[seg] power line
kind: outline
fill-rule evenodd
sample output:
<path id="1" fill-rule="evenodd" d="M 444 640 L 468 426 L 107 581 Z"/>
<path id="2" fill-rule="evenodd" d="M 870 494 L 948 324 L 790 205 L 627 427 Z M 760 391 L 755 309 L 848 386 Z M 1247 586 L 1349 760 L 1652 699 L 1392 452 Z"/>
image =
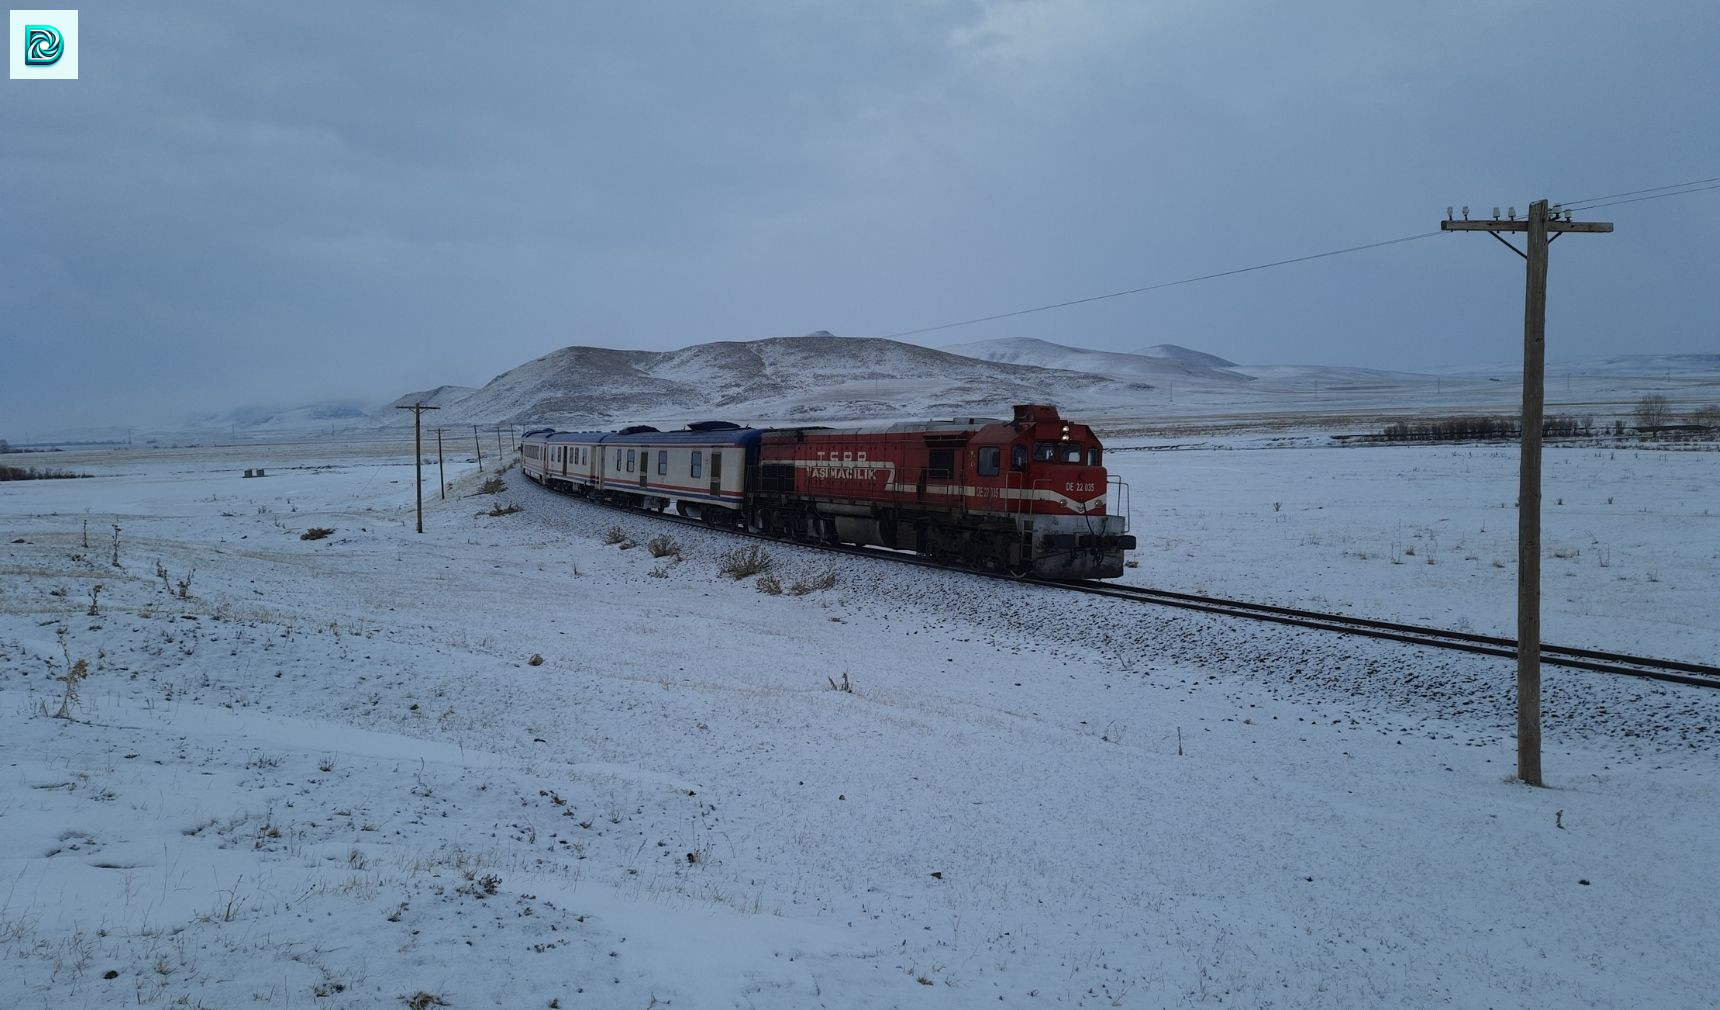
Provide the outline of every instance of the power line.
<path id="1" fill-rule="evenodd" d="M 1647 193 L 1653 193 L 1712 183 L 1720 183 L 1720 177 L 1715 177 L 1682 183 L 1667 185 L 1576 200 L 1561 201 L 1556 204 L 1561 208 L 1573 210 L 1588 209 L 1580 205 L 1593 204 L 1603 200 L 1610 200 L 1622 197 L 1631 197 Z"/>
<path id="2" fill-rule="evenodd" d="M 888 339 L 892 339 L 959 327 L 1137 294 L 1299 263 L 1420 240 L 1440 235 L 1442 231 L 1434 231 L 1227 270 L 1113 292 L 914 329 L 883 335 Z"/>
<path id="3" fill-rule="evenodd" d="M 1593 204 L 1578 208 L 1571 208 L 1575 210 L 1588 210 L 1678 196 L 1710 190 L 1720 189 L 1720 180 L 1717 180 L 1715 185 L 1702 186 L 1691 189 L 1684 189 L 1677 192 L 1670 192 L 1653 195 Z"/>

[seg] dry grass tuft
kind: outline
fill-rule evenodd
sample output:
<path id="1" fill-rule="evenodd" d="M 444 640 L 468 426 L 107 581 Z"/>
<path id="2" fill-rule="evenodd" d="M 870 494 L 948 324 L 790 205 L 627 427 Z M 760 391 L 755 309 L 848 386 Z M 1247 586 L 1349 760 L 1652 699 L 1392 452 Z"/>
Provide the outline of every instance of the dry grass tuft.
<path id="1" fill-rule="evenodd" d="M 774 559 L 759 545 L 755 544 L 747 548 L 739 548 L 725 553 L 719 560 L 719 573 L 737 580 L 769 571 L 774 565 Z"/>

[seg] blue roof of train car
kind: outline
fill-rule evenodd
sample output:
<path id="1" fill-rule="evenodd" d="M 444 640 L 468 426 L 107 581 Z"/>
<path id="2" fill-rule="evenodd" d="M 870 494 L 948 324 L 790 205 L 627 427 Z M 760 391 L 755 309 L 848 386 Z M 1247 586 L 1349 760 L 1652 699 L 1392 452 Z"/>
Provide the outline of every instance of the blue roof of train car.
<path id="1" fill-rule="evenodd" d="M 662 432 L 642 432 L 625 435 L 614 432 L 558 432 L 547 437 L 546 442 L 618 445 L 650 445 L 688 443 L 705 445 L 714 444 L 752 447 L 757 444 L 763 433 L 762 429 L 739 428 L 713 431 L 697 431 L 689 430 Z"/>

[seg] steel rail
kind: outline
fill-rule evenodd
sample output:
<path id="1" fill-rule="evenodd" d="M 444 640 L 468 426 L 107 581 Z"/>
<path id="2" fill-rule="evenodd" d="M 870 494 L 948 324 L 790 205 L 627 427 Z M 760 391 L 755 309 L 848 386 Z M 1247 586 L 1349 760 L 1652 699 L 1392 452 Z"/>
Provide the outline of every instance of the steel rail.
<path id="1" fill-rule="evenodd" d="M 1345 615 L 1333 614 L 1148 588 L 1086 581 L 1047 584 L 1079 592 L 1229 616 L 1500 657 L 1516 657 L 1518 644 L 1514 639 Z M 1720 666 L 1636 656 L 1582 648 L 1542 644 L 1542 661 L 1547 665 L 1637 677 L 1702 687 L 1720 687 Z"/>

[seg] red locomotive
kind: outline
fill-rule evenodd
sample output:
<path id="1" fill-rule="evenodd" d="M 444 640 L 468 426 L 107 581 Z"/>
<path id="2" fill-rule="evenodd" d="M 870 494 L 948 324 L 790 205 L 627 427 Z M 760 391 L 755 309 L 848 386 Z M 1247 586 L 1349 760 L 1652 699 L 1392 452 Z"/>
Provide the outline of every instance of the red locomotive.
<path id="1" fill-rule="evenodd" d="M 1020 405 L 1011 420 L 971 418 L 845 430 L 799 429 L 766 431 L 759 445 L 758 479 L 749 496 L 753 526 L 768 532 L 909 550 L 950 562 L 1052 578 L 1114 577 L 1123 574 L 1123 553 L 1136 545 L 1127 531 L 1127 516 L 1107 514 L 1107 497 L 1113 489 L 1103 465 L 1101 445 L 1088 426 L 1063 420 L 1052 405 Z"/>
<path id="2" fill-rule="evenodd" d="M 1052 405 L 1020 405 L 1010 421 L 979 417 L 851 429 L 806 428 L 744 429 L 708 421 L 680 433 L 637 428 L 615 433 L 556 433 L 547 428 L 528 432 L 521 444 L 526 474 L 535 480 L 618 503 L 661 510 L 674 500 L 677 510 L 718 525 L 743 525 L 754 531 L 797 539 L 879 546 L 917 552 L 949 563 L 1056 579 L 1116 577 L 1124 571 L 1124 552 L 1136 546 L 1128 530 L 1126 485 L 1107 476 L 1100 443 L 1088 426 L 1063 420 Z M 742 467 L 719 479 L 716 465 L 731 454 Z"/>

